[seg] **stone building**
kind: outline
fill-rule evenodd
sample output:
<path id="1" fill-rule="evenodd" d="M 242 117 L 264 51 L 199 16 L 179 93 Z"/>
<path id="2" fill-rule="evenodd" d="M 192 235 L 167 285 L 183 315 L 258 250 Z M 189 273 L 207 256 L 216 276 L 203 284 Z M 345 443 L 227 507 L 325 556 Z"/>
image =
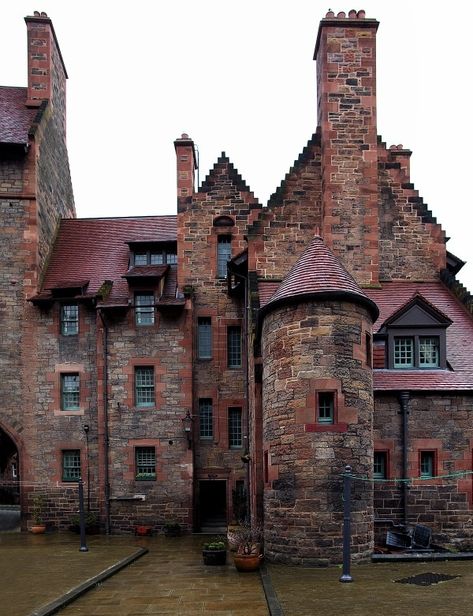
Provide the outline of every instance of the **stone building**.
<path id="1" fill-rule="evenodd" d="M 177 213 L 166 216 L 76 219 L 65 142 L 65 68 L 51 21 L 43 12 L 28 18 L 28 87 L 0 89 L 0 194 L 2 266 L 0 280 L 0 470 L 2 485 L 18 487 L 24 530 L 30 523 L 32 494 L 45 494 L 48 527 L 66 530 L 77 507 L 77 479 L 85 481 L 86 502 L 106 532 L 132 532 L 139 523 L 161 530 L 171 520 L 187 531 L 218 530 L 244 515 L 264 525 L 266 555 L 271 559 L 306 564 L 337 562 L 341 558 L 342 472 L 347 463 L 353 471 L 353 550 L 357 558 L 367 556 L 392 523 L 428 524 L 438 542 L 465 545 L 472 540 L 473 380 L 471 296 L 454 278 L 464 263 L 446 250 L 447 237 L 410 181 L 409 151 L 401 146 L 386 147 L 376 131 L 376 22 L 361 11 L 326 15 L 321 21 L 315 47 L 318 93 L 318 126 L 266 206 L 260 204 L 224 152 L 198 188 L 194 181 L 197 162 L 193 140 L 185 133 L 174 142 L 177 162 Z"/>

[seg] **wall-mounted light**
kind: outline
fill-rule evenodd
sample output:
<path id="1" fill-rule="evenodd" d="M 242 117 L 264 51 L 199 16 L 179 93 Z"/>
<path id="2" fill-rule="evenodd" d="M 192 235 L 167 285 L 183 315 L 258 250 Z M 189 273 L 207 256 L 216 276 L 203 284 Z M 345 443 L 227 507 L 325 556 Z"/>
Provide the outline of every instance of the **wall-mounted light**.
<path id="1" fill-rule="evenodd" d="M 192 424 L 193 420 L 191 416 L 189 411 L 187 411 L 186 416 L 182 419 L 184 431 L 187 439 L 188 449 L 192 449 Z"/>

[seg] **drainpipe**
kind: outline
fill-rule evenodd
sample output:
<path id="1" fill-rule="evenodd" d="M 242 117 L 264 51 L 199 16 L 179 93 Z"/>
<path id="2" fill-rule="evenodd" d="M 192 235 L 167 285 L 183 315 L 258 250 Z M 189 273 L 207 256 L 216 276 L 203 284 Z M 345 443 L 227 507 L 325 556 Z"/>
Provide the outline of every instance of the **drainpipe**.
<path id="1" fill-rule="evenodd" d="M 245 359 L 244 378 L 244 389 L 246 397 L 246 434 L 244 435 L 245 445 L 245 451 L 242 459 L 246 464 L 246 480 L 247 488 L 246 501 L 247 511 L 250 523 L 252 518 L 251 514 L 250 479 L 250 465 L 251 461 L 249 455 L 250 418 L 249 417 L 249 377 L 248 362 L 249 358 L 248 353 L 248 318 L 249 310 L 248 299 L 249 295 L 248 290 L 248 276 L 244 276 L 232 271 L 232 275 L 242 280 L 244 284 L 244 309 L 243 332 L 243 355 Z"/>
<path id="2" fill-rule="evenodd" d="M 410 396 L 408 391 L 404 391 L 399 393 L 399 399 L 401 410 L 400 412 L 402 416 L 402 431 L 401 435 L 402 443 L 402 478 L 407 480 L 408 476 L 408 445 L 409 447 L 408 430 L 409 402 Z M 401 485 L 402 495 L 403 519 L 403 524 L 407 526 L 408 520 L 408 496 L 409 486 L 407 481 L 403 481 Z"/>
<path id="3" fill-rule="evenodd" d="M 105 502 L 105 531 L 108 536 L 110 533 L 110 491 L 109 468 L 109 436 L 108 413 L 108 333 L 108 326 L 101 310 L 98 311 L 104 328 L 103 343 L 103 395 L 104 417 L 104 458 Z"/>

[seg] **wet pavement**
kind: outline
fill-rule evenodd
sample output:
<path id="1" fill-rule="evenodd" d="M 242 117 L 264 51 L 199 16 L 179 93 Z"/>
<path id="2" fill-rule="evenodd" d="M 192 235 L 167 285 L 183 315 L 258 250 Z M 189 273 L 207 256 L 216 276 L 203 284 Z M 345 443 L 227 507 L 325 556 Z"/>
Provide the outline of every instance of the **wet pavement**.
<path id="1" fill-rule="evenodd" d="M 225 567 L 209 567 L 202 564 L 201 547 L 205 537 L 195 535 L 177 538 L 116 536 L 112 537 L 94 536 L 88 538 L 89 552 L 80 553 L 78 536 L 69 533 L 35 536 L 25 533 L 0 534 L 0 616 L 30 616 L 43 613 L 40 608 L 88 580 L 94 588 L 58 612 L 62 616 L 140 616 L 150 614 L 190 615 L 207 613 L 213 616 L 267 616 L 269 612 L 260 575 L 256 573 L 245 574 L 236 572 L 230 557 Z M 353 583 L 343 584 L 339 582 L 341 568 L 309 569 L 270 564 L 264 577 L 272 583 L 278 601 L 271 603 L 273 615 L 298 616 L 339 616 L 345 613 L 351 616 L 367 616 L 375 611 L 387 616 L 414 614 L 418 616 L 458 616 L 470 614 L 473 601 L 473 561 L 455 562 L 361 564 L 352 566 Z M 106 580 L 96 584 L 94 576 L 126 558 L 136 554 L 141 547 L 149 552 Z M 422 586 L 395 582 L 422 573 L 445 574 L 452 578 L 429 586 Z"/>

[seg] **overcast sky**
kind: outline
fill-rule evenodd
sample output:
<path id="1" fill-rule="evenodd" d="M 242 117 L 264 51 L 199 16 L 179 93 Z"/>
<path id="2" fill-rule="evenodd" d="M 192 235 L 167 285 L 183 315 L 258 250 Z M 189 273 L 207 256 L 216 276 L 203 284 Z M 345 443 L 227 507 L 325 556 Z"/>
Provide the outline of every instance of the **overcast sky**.
<path id="1" fill-rule="evenodd" d="M 5 85 L 26 85 L 26 27 L 22 18 L 35 10 L 44 11 L 52 18 L 68 73 L 68 144 L 77 212 L 79 217 L 167 214 L 176 212 L 174 139 L 186 131 L 194 140 L 200 153 L 200 181 L 224 149 L 262 204 L 266 203 L 316 128 L 316 85 L 313 53 L 319 22 L 329 8 L 335 11 L 365 8 L 366 16 L 380 20 L 377 43 L 378 132 L 388 144 L 402 144 L 413 151 L 410 178 L 450 238 L 447 249 L 468 262 L 458 278 L 473 292 L 473 243 L 470 226 L 473 214 L 471 155 L 473 132 L 471 120 L 471 30 L 473 3 L 430 0 L 365 1 L 361 6 L 328 3 L 317 0 L 180 0 L 175 2 L 104 0 L 44 0 L 33 3 L 20 0 L 2 2 L 0 46 L 0 84 Z"/>

